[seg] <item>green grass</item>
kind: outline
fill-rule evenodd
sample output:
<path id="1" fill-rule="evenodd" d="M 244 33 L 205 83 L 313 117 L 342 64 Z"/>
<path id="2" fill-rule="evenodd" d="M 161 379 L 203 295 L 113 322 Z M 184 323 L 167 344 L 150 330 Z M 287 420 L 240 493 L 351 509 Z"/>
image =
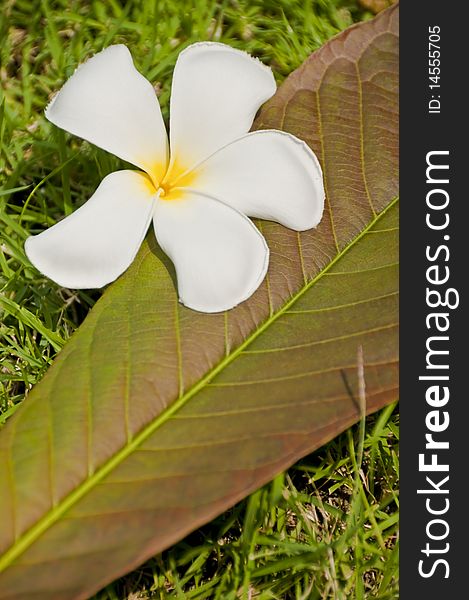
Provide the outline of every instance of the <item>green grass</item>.
<path id="1" fill-rule="evenodd" d="M 25 238 L 56 222 L 88 199 L 104 175 L 122 166 L 119 160 L 51 126 L 42 115 L 48 100 L 81 61 L 111 43 L 123 42 L 131 48 L 137 67 L 154 83 L 166 119 L 172 70 L 180 49 L 195 41 L 211 39 L 245 49 L 270 64 L 279 83 L 315 49 L 352 22 L 372 16 L 360 10 L 352 0 L 249 0 L 141 1 L 6 0 L 0 13 L 0 274 L 0 424 L 6 421 L 44 374 L 56 354 L 83 319 L 101 292 L 75 292 L 59 287 L 43 277 L 30 265 L 22 249 Z M 398 416 L 390 407 L 343 434 L 208 525 L 98 594 L 95 599 L 179 598 L 248 599 L 397 598 L 397 569 L 398 467 L 397 462 Z"/>

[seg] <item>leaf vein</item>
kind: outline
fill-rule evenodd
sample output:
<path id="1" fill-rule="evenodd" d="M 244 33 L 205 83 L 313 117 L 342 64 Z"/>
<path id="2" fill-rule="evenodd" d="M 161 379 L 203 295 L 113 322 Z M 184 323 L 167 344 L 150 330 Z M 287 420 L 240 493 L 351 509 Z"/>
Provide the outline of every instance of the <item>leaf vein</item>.
<path id="1" fill-rule="evenodd" d="M 399 294 L 398 290 L 393 292 L 369 298 L 359 300 L 344 304 L 324 307 L 312 309 L 292 310 L 286 311 L 285 315 L 286 314 L 309 314 L 318 312 L 322 313 L 323 312 L 343 309 L 344 308 L 353 307 L 362 304 L 370 303 L 375 301 L 380 300 L 398 295 Z M 244 353 L 249 353 L 253 351 L 248 350 Z"/>
<path id="2" fill-rule="evenodd" d="M 182 362 L 182 352 L 181 345 L 180 328 L 178 299 L 176 294 L 175 297 L 175 314 L 174 318 L 175 328 L 176 343 L 177 361 L 178 383 L 178 398 L 181 398 L 184 394 L 184 382 Z"/>
<path id="3" fill-rule="evenodd" d="M 372 200 L 368 185 L 365 168 L 365 158 L 364 135 L 363 101 L 363 95 L 362 82 L 358 65 L 358 62 L 354 62 L 357 74 L 358 92 L 359 99 L 358 103 L 359 107 L 359 127 L 360 131 L 359 135 L 360 145 L 360 163 L 362 175 L 366 197 L 367 197 L 373 216 L 376 217 L 376 212 Z"/>
<path id="4" fill-rule="evenodd" d="M 355 332 L 341 336 L 317 340 L 310 342 L 282 347 L 246 351 L 242 353 L 245 355 L 251 354 L 263 354 L 276 352 L 289 351 L 295 349 L 307 348 L 317 345 L 343 340 L 362 335 L 366 335 L 377 332 L 394 328 L 398 326 L 398 323 L 393 323 L 387 325 L 365 330 Z"/>
<path id="5" fill-rule="evenodd" d="M 364 269 L 353 270 L 338 272 L 340 271 L 336 271 L 329 273 L 329 272 L 324 275 L 332 276 L 336 276 L 341 275 L 341 276 L 353 274 L 368 273 L 368 272 L 380 270 L 397 266 L 399 265 L 399 262 L 395 262 L 393 263 L 389 263 L 375 267 Z"/>
<path id="6" fill-rule="evenodd" d="M 207 413 L 183 414 L 173 416 L 175 420 L 184 420 L 204 418 L 214 418 L 248 413 L 269 412 L 279 409 L 289 409 L 293 405 L 290 403 L 277 403 L 279 404 L 256 406 L 230 411 L 223 411 Z M 325 398 L 316 398 L 295 403 L 295 407 L 307 406 L 321 402 L 329 402 L 336 401 L 348 396 L 348 394 L 339 394 L 334 396 L 330 396 Z M 392 390 L 397 388 L 394 386 L 390 388 L 384 388 L 373 391 L 373 394 L 377 394 Z"/>
<path id="7" fill-rule="evenodd" d="M 299 256 L 304 286 L 305 285 L 307 284 L 307 277 L 306 273 L 302 247 L 301 236 L 299 231 L 297 231 L 297 240 Z"/>
<path id="8" fill-rule="evenodd" d="M 321 145 L 321 153 L 323 169 L 324 186 L 326 195 L 326 201 L 330 218 L 331 228 L 335 246 L 337 253 L 340 253 L 340 250 L 335 230 L 334 220 L 331 203 L 328 191 L 325 156 L 324 141 L 322 126 L 322 121 L 320 101 L 320 87 L 316 93 L 317 108 L 318 114 L 318 129 L 319 137 Z"/>
<path id="9" fill-rule="evenodd" d="M 237 387 L 261 384 L 268 384 L 297 379 L 309 376 L 313 376 L 347 369 L 356 368 L 356 363 L 351 365 L 342 365 L 325 369 L 309 371 L 281 377 L 258 380 L 231 382 L 210 383 L 206 385 L 213 387 Z M 365 364 L 365 368 L 388 365 L 394 364 L 398 362 L 398 359 L 394 360 L 391 360 L 375 362 L 369 362 Z"/>

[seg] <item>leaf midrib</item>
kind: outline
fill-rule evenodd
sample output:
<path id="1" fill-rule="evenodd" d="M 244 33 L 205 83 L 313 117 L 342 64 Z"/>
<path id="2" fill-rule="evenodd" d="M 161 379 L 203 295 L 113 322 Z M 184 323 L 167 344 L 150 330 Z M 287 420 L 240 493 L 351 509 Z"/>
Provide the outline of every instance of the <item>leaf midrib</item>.
<path id="1" fill-rule="evenodd" d="M 125 446 L 117 452 L 91 476 L 78 486 L 47 513 L 33 526 L 15 541 L 14 545 L 0 557 L 0 572 L 4 571 L 15 560 L 20 556 L 68 510 L 80 500 L 132 453 L 151 435 L 161 426 L 165 423 L 195 395 L 205 387 L 210 381 L 230 364 L 260 335 L 267 329 L 281 316 L 338 262 L 399 200 L 396 196 L 374 219 L 333 258 L 329 264 L 305 285 L 298 290 L 278 311 L 271 315 L 241 344 L 230 354 L 226 356 L 212 369 L 191 388 L 177 399 L 144 428 Z"/>

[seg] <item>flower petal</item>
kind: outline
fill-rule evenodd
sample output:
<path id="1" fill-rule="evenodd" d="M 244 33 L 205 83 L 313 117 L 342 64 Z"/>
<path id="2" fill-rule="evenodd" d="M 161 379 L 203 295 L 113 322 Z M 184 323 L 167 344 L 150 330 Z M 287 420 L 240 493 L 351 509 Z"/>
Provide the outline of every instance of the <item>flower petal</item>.
<path id="1" fill-rule="evenodd" d="M 292 135 L 280 131 L 264 130 L 250 133 L 219 150 L 207 160 L 197 167 L 194 173 L 194 190 L 215 196 L 228 205 L 247 215 L 277 221 L 290 228 L 301 231 L 314 227 L 320 222 L 323 212 L 325 195 L 321 168 L 315 155 L 305 143 Z"/>
<path id="2" fill-rule="evenodd" d="M 191 45 L 179 55 L 175 68 L 173 78 L 170 111 L 170 129 L 171 161 L 175 161 L 187 169 L 210 155 L 225 144 L 248 132 L 258 108 L 275 93 L 276 85 L 271 70 L 249 54 L 218 43 L 203 42 Z"/>
<path id="3" fill-rule="evenodd" d="M 158 200 L 155 211 L 154 226 L 158 242 L 174 263 L 177 275 L 179 296 L 182 303 L 195 310 L 212 313 L 232 308 L 252 295 L 264 278 L 268 265 L 269 250 L 263 237 L 252 222 L 245 216 L 215 199 L 201 195 L 188 192 L 178 200 Z"/>
<path id="4" fill-rule="evenodd" d="M 153 214 L 155 199 L 155 191 L 147 176 L 135 171 L 126 170 L 116 172 L 106 176 L 91 198 L 81 207 L 72 214 L 40 234 L 27 239 L 25 245 L 26 254 L 37 269 L 61 286 L 72 288 L 99 288 L 114 280 L 125 271 L 133 260 L 144 238 Z"/>
<path id="5" fill-rule="evenodd" d="M 130 52 L 125 45 L 113 45 L 94 56 L 78 68 L 73 75 L 65 84 L 46 109 L 46 116 L 52 123 L 80 137 L 153 174 L 160 180 L 166 171 L 168 156 L 168 141 L 158 101 L 152 85 L 135 69 Z"/>

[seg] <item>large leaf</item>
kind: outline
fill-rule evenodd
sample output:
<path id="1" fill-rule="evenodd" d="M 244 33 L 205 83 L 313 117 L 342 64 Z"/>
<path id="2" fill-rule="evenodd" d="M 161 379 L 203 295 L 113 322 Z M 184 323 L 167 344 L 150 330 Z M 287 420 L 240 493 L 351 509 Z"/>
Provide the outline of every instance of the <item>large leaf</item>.
<path id="1" fill-rule="evenodd" d="M 304 138 L 318 154 L 324 168 L 328 205 L 319 229 L 299 234 L 267 221 L 260 224 L 271 249 L 271 265 L 266 283 L 249 301 L 227 314 L 202 315 L 183 308 L 177 301 L 172 267 L 150 236 L 130 270 L 108 289 L 39 384 L 0 434 L 1 530 L 0 599 L 43 599 L 85 598 L 107 582 L 134 567 L 216 515 L 358 419 L 357 348 L 363 346 L 368 413 L 395 399 L 397 384 L 397 201 L 397 8 L 393 8 L 368 23 L 350 28 L 312 55 L 286 82 L 262 111 L 256 126 L 282 128 Z"/>

